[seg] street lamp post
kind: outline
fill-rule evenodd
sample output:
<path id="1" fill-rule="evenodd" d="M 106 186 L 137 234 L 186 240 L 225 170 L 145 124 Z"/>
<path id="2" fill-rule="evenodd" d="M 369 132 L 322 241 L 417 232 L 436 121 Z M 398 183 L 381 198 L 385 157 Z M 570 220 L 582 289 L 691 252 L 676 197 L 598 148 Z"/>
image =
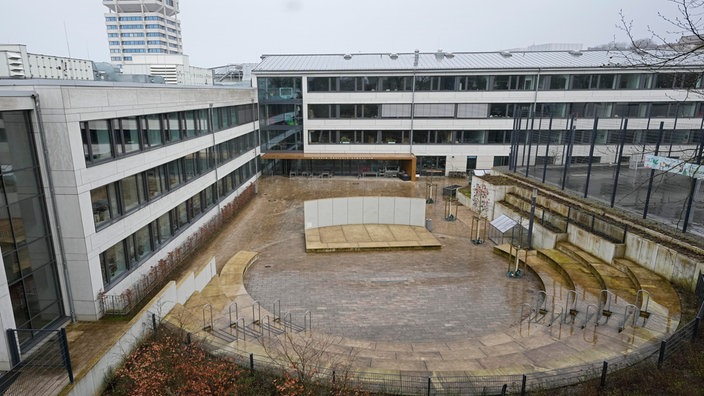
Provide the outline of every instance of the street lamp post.
<path id="1" fill-rule="evenodd" d="M 533 188 L 532 192 L 531 201 L 531 208 L 530 212 L 528 232 L 527 247 L 528 249 L 532 249 L 532 238 L 534 221 L 536 202 L 538 192 L 537 188 Z"/>

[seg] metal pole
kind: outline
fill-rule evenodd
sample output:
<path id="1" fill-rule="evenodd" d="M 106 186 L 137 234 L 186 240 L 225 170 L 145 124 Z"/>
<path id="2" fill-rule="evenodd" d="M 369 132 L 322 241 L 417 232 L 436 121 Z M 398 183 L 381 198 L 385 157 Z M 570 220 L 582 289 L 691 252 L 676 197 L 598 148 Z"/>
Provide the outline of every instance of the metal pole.
<path id="1" fill-rule="evenodd" d="M 596 142 L 598 122 L 599 118 L 595 116 L 590 147 L 589 156 L 588 168 L 584 192 L 584 198 L 588 198 L 588 193 L 591 175 L 593 159 L 594 150 Z"/>
<path id="2" fill-rule="evenodd" d="M 643 219 L 647 218 L 648 209 L 649 205 L 652 188 L 655 171 L 655 169 L 651 169 L 646 197 L 645 206 L 643 212 Z M 660 125 L 658 137 L 658 141 L 657 141 L 654 155 L 658 156 L 659 152 L 660 146 L 662 140 L 664 127 L 664 122 L 661 122 Z"/>
<path id="3" fill-rule="evenodd" d="M 533 188 L 532 193 L 531 202 L 531 206 L 529 222 L 528 235 L 528 249 L 532 249 L 532 239 L 534 220 L 535 211 L 537 196 L 538 191 L 537 188 Z M 526 252 L 526 262 L 527 260 L 527 250 Z"/>
<path id="4" fill-rule="evenodd" d="M 572 120 L 572 125 L 568 133 L 567 145 L 564 157 L 565 159 L 563 166 L 563 175 L 561 185 L 561 190 L 565 189 L 567 177 L 569 170 L 571 159 L 572 149 L 574 141 L 575 129 L 574 120 L 574 116 Z"/>
<path id="5" fill-rule="evenodd" d="M 604 360 L 603 364 L 601 376 L 600 385 L 601 388 L 604 388 L 606 383 L 606 379 L 608 366 L 608 362 Z"/>
<path id="6" fill-rule="evenodd" d="M 657 365 L 658 368 L 661 368 L 663 362 L 665 358 L 665 356 L 667 345 L 667 341 L 663 340 L 661 343 L 659 353 Z"/>
<path id="7" fill-rule="evenodd" d="M 622 125 L 623 123 L 621 134 L 619 151 L 616 160 L 616 168 L 615 179 L 613 187 L 611 196 L 610 207 L 614 207 L 616 198 L 620 173 L 621 160 L 625 144 L 625 139 L 627 131 L 628 119 L 624 119 Z"/>
<path id="8" fill-rule="evenodd" d="M 548 136 L 546 144 L 545 155 L 545 160 L 543 166 L 542 183 L 545 183 L 546 178 L 547 164 L 548 166 L 549 151 L 551 139 L 552 131 L 552 124 L 553 120 L 552 115 L 550 118 L 548 130 Z"/>
<path id="9" fill-rule="evenodd" d="M 682 233 L 686 232 L 688 227 L 691 210 L 694 199 L 694 195 L 696 190 L 696 185 L 699 179 L 692 177 L 690 188 L 684 219 Z M 703 117 L 702 124 L 700 127 L 700 141 L 698 151 L 696 157 L 696 164 L 701 164 L 702 160 L 702 152 L 704 149 L 704 129 L 701 127 L 704 126 L 704 119 Z"/>
<path id="10" fill-rule="evenodd" d="M 74 382 L 74 377 L 68 346 L 68 342 L 65 328 L 61 328 L 59 333 L 60 339 L 60 345 L 62 353 L 63 360 L 67 371 L 70 383 L 73 384 Z"/>

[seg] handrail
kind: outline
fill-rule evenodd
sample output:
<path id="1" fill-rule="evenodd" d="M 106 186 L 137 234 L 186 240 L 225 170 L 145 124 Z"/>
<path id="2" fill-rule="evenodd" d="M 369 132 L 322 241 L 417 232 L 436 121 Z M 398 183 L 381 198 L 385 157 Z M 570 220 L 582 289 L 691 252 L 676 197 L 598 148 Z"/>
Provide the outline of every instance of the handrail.
<path id="1" fill-rule="evenodd" d="M 210 304 L 204 304 L 202 307 L 202 311 L 203 325 L 202 330 L 207 331 L 211 331 L 213 328 L 213 318 L 212 305 Z M 206 308 L 210 309 L 209 310 L 209 315 L 210 323 L 211 324 L 207 325 L 206 316 Z"/>
<path id="2" fill-rule="evenodd" d="M 568 315 L 571 319 L 570 323 L 573 324 L 578 312 L 576 308 L 577 304 L 577 294 L 576 290 L 568 290 L 567 293 L 565 307 L 565 313 L 566 313 L 563 317 L 563 322 L 567 325 Z M 570 302 L 570 296 L 573 296 L 571 305 Z"/>
<path id="3" fill-rule="evenodd" d="M 237 322 L 239 318 L 238 310 L 238 306 L 236 302 L 232 302 L 228 307 L 229 321 L 229 327 L 235 327 Z M 235 308 L 235 320 L 233 323 L 232 316 L 232 308 L 233 304 Z"/>
<path id="4" fill-rule="evenodd" d="M 585 317 L 582 323 L 581 328 L 584 329 L 590 320 L 592 316 L 596 316 L 596 317 L 595 322 L 595 326 L 598 325 L 598 318 L 597 313 L 599 312 L 599 308 L 597 305 L 593 304 L 588 304 L 586 309 L 585 316 Z M 594 312 L 590 314 L 590 308 L 594 308 Z"/>
<path id="5" fill-rule="evenodd" d="M 273 308 L 274 322 L 279 322 L 281 319 L 281 304 L 280 299 L 277 299 L 273 304 Z M 278 316 L 277 313 L 277 304 L 278 306 Z"/>
<path id="6" fill-rule="evenodd" d="M 599 298 L 600 305 L 601 305 L 599 310 L 601 315 L 596 321 L 596 325 L 605 324 L 609 321 L 612 314 L 611 305 L 613 301 L 616 305 L 618 302 L 618 296 L 609 290 L 605 289 L 601 290 Z M 602 317 L 606 317 L 606 320 L 602 323 L 599 322 Z M 602 294 L 604 296 L 602 299 Z M 601 302 L 604 301 L 604 303 Z"/>
<path id="7" fill-rule="evenodd" d="M 633 315 L 633 321 L 632 326 L 635 327 L 636 325 L 636 319 L 638 316 L 639 309 L 636 305 L 632 304 L 627 304 L 624 310 L 624 316 L 618 330 L 619 333 L 623 331 L 630 315 Z"/>
<path id="8" fill-rule="evenodd" d="M 312 314 L 310 311 L 306 311 L 304 315 L 304 331 L 308 332 L 307 331 L 309 328 L 312 332 Z M 306 317 L 308 317 L 308 322 L 306 322 Z M 305 325 L 308 324 L 308 326 Z"/>
<path id="9" fill-rule="evenodd" d="M 258 325 L 262 324 L 261 323 L 261 305 L 256 300 L 252 305 L 252 323 Z M 258 309 L 258 314 L 257 316 L 257 312 L 255 309 L 256 306 Z"/>

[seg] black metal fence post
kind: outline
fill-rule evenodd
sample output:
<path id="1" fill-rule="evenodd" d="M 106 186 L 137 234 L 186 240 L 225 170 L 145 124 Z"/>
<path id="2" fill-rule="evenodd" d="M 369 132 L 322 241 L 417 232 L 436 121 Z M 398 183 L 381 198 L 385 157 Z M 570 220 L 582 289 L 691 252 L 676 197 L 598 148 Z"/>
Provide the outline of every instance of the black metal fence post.
<path id="1" fill-rule="evenodd" d="M 695 342 L 697 338 L 698 334 L 698 330 L 700 325 L 701 319 L 698 315 L 695 319 L 694 330 L 693 328 L 692 338 L 692 342 Z"/>
<path id="2" fill-rule="evenodd" d="M 254 358 L 253 353 L 250 353 L 249 357 L 250 365 L 250 370 L 253 371 L 254 369 Z"/>
<path id="3" fill-rule="evenodd" d="M 650 174 L 644 209 L 642 218 L 647 220 L 648 208 L 649 210 L 649 205 L 653 183 L 655 173 L 655 169 L 651 169 Z M 658 140 L 656 144 L 654 155 L 658 157 L 659 153 L 660 145 L 663 139 L 664 129 L 664 122 L 661 122 L 659 127 Z"/>
<path id="4" fill-rule="evenodd" d="M 590 145 L 587 174 L 586 179 L 584 191 L 584 198 L 588 198 L 588 194 L 591 177 L 592 168 L 594 151 L 596 142 L 597 134 L 598 122 L 599 118 L 595 116 Z"/>
<path id="5" fill-rule="evenodd" d="M 12 367 L 14 367 L 20 363 L 20 354 L 19 345 L 16 332 L 12 329 L 6 330 L 8 343 L 10 351 L 10 355 Z"/>
<path id="6" fill-rule="evenodd" d="M 527 376 L 524 373 L 522 377 L 521 394 L 522 396 L 526 395 L 526 394 Z"/>
<path id="7" fill-rule="evenodd" d="M 74 375 L 72 370 L 72 366 L 69 352 L 68 343 L 66 332 L 65 328 L 61 328 L 59 334 L 60 342 L 59 342 L 62 354 L 63 361 L 67 371 L 70 383 L 73 384 L 74 382 Z"/>
<path id="8" fill-rule="evenodd" d="M 663 362 L 665 358 L 666 351 L 667 345 L 667 341 L 663 340 L 661 343 L 659 353 L 657 365 L 658 368 L 661 368 Z"/>
<path id="9" fill-rule="evenodd" d="M 154 313 L 152 313 L 151 317 L 152 321 L 152 325 L 154 334 L 155 337 L 157 334 L 157 327 L 156 314 Z"/>
<path id="10" fill-rule="evenodd" d="M 608 367 L 608 362 L 604 360 L 603 364 L 600 383 L 600 388 L 604 388 L 606 384 L 606 379 Z"/>
<path id="11" fill-rule="evenodd" d="M 431 379 L 432 378 L 428 377 L 427 386 L 427 395 L 430 396 L 431 388 Z"/>

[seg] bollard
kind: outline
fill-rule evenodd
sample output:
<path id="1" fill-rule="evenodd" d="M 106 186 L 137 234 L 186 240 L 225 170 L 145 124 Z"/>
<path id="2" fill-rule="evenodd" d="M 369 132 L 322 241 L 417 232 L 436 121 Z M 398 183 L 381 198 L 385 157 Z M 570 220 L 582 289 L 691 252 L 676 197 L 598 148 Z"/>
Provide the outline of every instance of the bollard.
<path id="1" fill-rule="evenodd" d="M 604 361 L 602 371 L 600 384 L 600 388 L 604 388 L 606 383 L 606 379 L 608 366 L 608 362 L 606 361 Z"/>

